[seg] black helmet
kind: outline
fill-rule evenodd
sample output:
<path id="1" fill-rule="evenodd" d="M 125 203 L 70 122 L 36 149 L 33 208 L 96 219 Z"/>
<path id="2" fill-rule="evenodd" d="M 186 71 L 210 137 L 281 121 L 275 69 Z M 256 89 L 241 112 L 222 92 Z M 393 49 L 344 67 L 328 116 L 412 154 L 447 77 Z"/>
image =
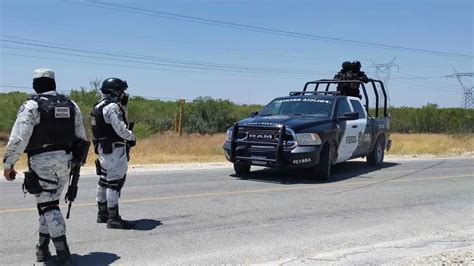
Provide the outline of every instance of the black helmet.
<path id="1" fill-rule="evenodd" d="M 107 94 L 114 94 L 118 95 L 124 92 L 128 87 L 128 86 L 127 82 L 118 78 L 109 78 L 105 80 L 104 80 L 100 89 L 102 93 Z"/>
<path id="2" fill-rule="evenodd" d="M 361 68 L 361 63 L 359 61 L 355 61 L 352 63 L 355 69 L 360 70 Z"/>
<path id="3" fill-rule="evenodd" d="M 342 69 L 347 70 L 351 67 L 351 62 L 347 61 L 344 61 L 342 64 Z"/>

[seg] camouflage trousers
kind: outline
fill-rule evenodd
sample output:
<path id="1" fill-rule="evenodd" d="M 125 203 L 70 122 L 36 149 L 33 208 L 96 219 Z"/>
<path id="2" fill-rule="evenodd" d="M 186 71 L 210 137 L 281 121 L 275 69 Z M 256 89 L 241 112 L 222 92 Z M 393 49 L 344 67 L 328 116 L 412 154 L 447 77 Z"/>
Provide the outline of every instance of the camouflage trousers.
<path id="1" fill-rule="evenodd" d="M 97 186 L 97 190 L 96 201 L 102 203 L 107 202 L 107 208 L 117 207 L 121 189 L 125 181 L 126 174 L 128 170 L 128 161 L 125 147 L 114 147 L 111 154 L 104 154 L 100 146 L 98 149 L 99 155 L 98 159 L 100 164 L 102 174 L 100 176 L 99 182 Z"/>
<path id="2" fill-rule="evenodd" d="M 30 157 L 29 162 L 31 169 L 41 178 L 45 180 L 40 180 L 39 182 L 43 189 L 48 190 L 35 195 L 39 214 L 39 233 L 44 235 L 49 234 L 53 238 L 64 236 L 66 233 L 66 225 L 62 214 L 59 208 L 59 204 L 64 186 L 68 183 L 70 171 L 70 162 L 73 156 L 63 151 L 52 151 L 35 155 Z"/>

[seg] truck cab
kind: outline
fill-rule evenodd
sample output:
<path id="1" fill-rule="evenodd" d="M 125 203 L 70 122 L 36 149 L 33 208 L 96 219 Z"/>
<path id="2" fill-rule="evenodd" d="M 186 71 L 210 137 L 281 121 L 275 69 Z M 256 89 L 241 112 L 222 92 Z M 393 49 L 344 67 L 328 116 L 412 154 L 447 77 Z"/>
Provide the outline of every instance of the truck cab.
<path id="1" fill-rule="evenodd" d="M 376 98 L 374 108 L 369 109 L 369 96 L 366 91 L 365 84 L 359 81 L 319 80 L 306 83 L 302 91 L 290 92 L 289 96 L 276 98 L 251 117 L 241 120 L 228 129 L 226 141 L 223 146 L 226 158 L 234 164 L 234 169 L 237 175 L 244 175 L 249 173 L 252 165 L 280 168 L 288 167 L 305 168 L 311 169 L 314 177 L 325 179 L 330 179 L 331 166 L 354 158 L 365 157 L 370 166 L 379 166 L 383 163 L 384 151 L 390 149 L 390 120 L 387 110 L 386 93 L 382 81 L 370 80 Z M 333 87 L 345 82 L 358 83 L 365 97 L 354 97 L 342 95 L 340 91 L 329 91 Z M 380 110 L 379 90 L 383 97 L 383 114 Z M 314 89 L 309 89 L 310 85 L 314 85 Z"/>

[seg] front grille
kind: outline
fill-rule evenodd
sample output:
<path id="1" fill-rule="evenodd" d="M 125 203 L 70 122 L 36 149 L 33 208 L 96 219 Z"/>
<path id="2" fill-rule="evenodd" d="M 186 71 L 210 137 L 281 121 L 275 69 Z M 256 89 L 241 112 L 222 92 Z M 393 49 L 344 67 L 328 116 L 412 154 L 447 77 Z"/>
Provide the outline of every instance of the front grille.
<path id="1" fill-rule="evenodd" d="M 293 131 L 290 129 L 286 129 L 285 125 L 277 125 L 272 127 L 266 126 L 257 126 L 241 125 L 235 124 L 233 128 L 233 133 L 231 139 L 231 143 L 230 160 L 234 162 L 237 161 L 245 161 L 253 164 L 256 162 L 265 162 L 266 164 L 281 165 L 282 163 L 282 154 L 284 150 L 290 150 L 294 148 L 296 143 L 293 137 Z"/>
<path id="2" fill-rule="evenodd" d="M 237 139 L 239 140 L 253 142 L 259 142 L 263 144 L 270 144 L 274 143 L 275 144 L 279 142 L 280 134 L 279 129 L 255 129 L 248 127 L 239 128 Z M 286 134 L 284 136 L 283 142 L 283 146 L 286 148 L 294 146 L 295 142 L 293 134 L 290 130 L 286 130 Z M 252 147 L 261 147 L 258 145 L 252 145 Z M 270 145 L 265 147 L 271 147 Z"/>

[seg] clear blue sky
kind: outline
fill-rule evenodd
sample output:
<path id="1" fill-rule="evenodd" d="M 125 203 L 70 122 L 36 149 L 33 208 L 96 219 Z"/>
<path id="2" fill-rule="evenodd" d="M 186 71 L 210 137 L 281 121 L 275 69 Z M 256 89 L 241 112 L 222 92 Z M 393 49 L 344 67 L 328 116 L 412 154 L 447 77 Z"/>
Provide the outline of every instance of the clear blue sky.
<path id="1" fill-rule="evenodd" d="M 473 72 L 473 17 L 474 12 L 473 1 L 463 0 L 336 1 L 202 0 L 136 1 L 100 0 L 105 2 L 149 10 L 128 12 L 93 6 L 93 2 L 81 0 L 46 0 L 42 1 L 24 0 L 1 0 L 1 64 L 0 91 L 5 92 L 15 90 L 27 90 L 10 86 L 31 87 L 32 70 L 38 67 L 47 67 L 55 70 L 59 90 L 68 90 L 82 86 L 88 87 L 91 79 L 115 76 L 128 80 L 130 94 L 150 97 L 191 99 L 200 96 L 229 99 L 238 103 L 266 103 L 276 96 L 286 95 L 288 91 L 301 89 L 305 81 L 332 77 L 344 60 L 361 60 L 364 70 L 373 76 L 370 59 L 378 63 L 389 62 L 395 55 L 399 70 L 393 69 L 389 87 L 392 106 L 421 106 L 429 102 L 445 107 L 460 107 L 462 97 L 461 89 L 455 79 L 442 77 L 453 72 L 453 67 L 462 72 Z M 468 55 L 463 57 L 445 56 L 361 46 L 328 41 L 289 37 L 213 25 L 158 16 L 150 10 L 166 11 L 170 13 L 328 37 Z M 466 78 L 466 83 L 472 86 L 472 79 Z M 51 48 L 53 45 L 71 50 Z"/>

